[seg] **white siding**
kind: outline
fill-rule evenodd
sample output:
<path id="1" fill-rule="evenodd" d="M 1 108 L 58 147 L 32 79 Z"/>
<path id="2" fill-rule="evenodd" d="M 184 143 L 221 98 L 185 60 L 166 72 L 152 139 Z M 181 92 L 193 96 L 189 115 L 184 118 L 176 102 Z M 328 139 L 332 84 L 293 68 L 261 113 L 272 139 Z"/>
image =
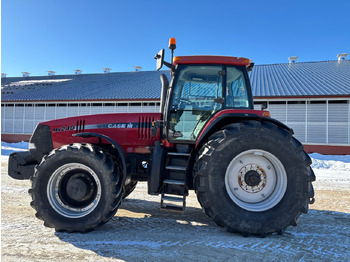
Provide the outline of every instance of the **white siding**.
<path id="1" fill-rule="evenodd" d="M 350 144 L 350 99 L 343 100 L 339 99 L 305 99 L 275 100 L 261 100 L 257 99 L 254 108 L 259 110 L 261 106 L 261 102 L 267 101 L 269 105 L 268 108 L 272 117 L 277 119 L 293 129 L 296 137 L 303 143 L 336 145 L 339 144 L 346 145 Z"/>
<path id="2" fill-rule="evenodd" d="M 270 111 L 272 117 L 273 117 L 277 119 L 282 122 L 286 122 L 287 118 L 287 114 L 286 116 L 287 110 L 287 103 L 284 101 L 280 103 L 272 103 L 270 102 L 268 106 L 268 110 Z M 257 109 L 260 110 L 261 106 Z"/>
<path id="3" fill-rule="evenodd" d="M 79 115 L 89 115 L 91 110 L 91 104 L 89 103 L 81 103 L 83 104 L 79 104 Z"/>
<path id="4" fill-rule="evenodd" d="M 68 115 L 69 117 L 74 116 L 78 116 L 79 114 L 79 109 L 78 104 L 69 104 L 68 107 Z"/>
<path id="5" fill-rule="evenodd" d="M 46 105 L 46 115 L 45 119 L 48 120 L 52 120 L 56 118 L 56 104 L 50 104 Z"/>
<path id="6" fill-rule="evenodd" d="M 129 108 L 128 112 L 131 113 L 135 113 L 142 112 L 141 105 L 141 103 L 136 103 L 134 104 L 129 104 Z"/>
<path id="7" fill-rule="evenodd" d="M 73 116 L 108 113 L 145 112 L 159 112 L 159 102 L 108 102 L 70 103 L 34 103 L 30 104 L 22 103 L 2 103 L 1 108 L 1 132 L 9 134 L 31 134 L 38 123 L 45 121 Z"/>
<path id="8" fill-rule="evenodd" d="M 103 106 L 103 113 L 115 113 L 116 111 L 116 104 L 114 103 L 105 103 Z"/>
<path id="9" fill-rule="evenodd" d="M 142 112 L 155 112 L 156 108 L 155 110 L 155 103 L 143 103 L 142 106 Z"/>
<path id="10" fill-rule="evenodd" d="M 299 102 L 288 102 L 287 107 L 287 115 L 285 123 L 294 130 L 295 134 L 295 137 L 302 142 L 306 142 L 306 106 L 307 106 L 305 102 L 301 102 L 297 101 Z"/>
<path id="11" fill-rule="evenodd" d="M 346 100 L 341 102 L 335 103 L 330 102 L 328 105 L 328 143 L 335 144 L 344 144 L 344 141 L 349 141 L 349 122 L 350 116 L 349 118 L 350 103 L 346 103 Z"/>
<path id="12" fill-rule="evenodd" d="M 307 106 L 307 140 L 304 142 L 313 143 L 326 143 L 327 141 L 327 123 L 326 125 L 327 119 L 327 108 L 326 101 L 317 101 L 316 103 L 310 102 Z"/>
<path id="13" fill-rule="evenodd" d="M 124 113 L 128 112 L 128 107 L 127 103 L 121 103 L 119 104 L 118 104 L 117 108 L 117 112 L 120 113 Z"/>
<path id="14" fill-rule="evenodd" d="M 5 118 L 4 125 L 2 128 L 2 133 L 14 133 L 13 125 L 14 113 L 14 104 L 5 107 L 5 109 L 4 120 Z M 3 118 L 3 115 L 2 116 Z"/>
<path id="15" fill-rule="evenodd" d="M 91 114 L 102 114 L 103 112 L 103 104 L 101 103 L 92 103 L 91 106 Z"/>
<path id="16" fill-rule="evenodd" d="M 27 105 L 25 106 L 24 123 L 24 128 L 23 133 L 28 133 L 30 134 L 34 129 L 35 128 L 33 119 L 34 113 L 34 106 L 32 105 Z"/>
<path id="17" fill-rule="evenodd" d="M 68 104 L 64 104 L 61 103 L 57 104 L 56 109 L 56 119 L 64 118 L 68 116 Z"/>

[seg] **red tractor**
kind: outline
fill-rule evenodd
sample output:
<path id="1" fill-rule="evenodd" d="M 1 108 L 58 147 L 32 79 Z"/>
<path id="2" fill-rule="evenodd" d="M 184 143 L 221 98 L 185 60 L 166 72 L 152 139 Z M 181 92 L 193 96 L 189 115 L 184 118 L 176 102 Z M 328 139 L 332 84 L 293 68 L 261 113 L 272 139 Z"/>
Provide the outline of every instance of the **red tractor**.
<path id="1" fill-rule="evenodd" d="M 316 178 L 310 166 L 312 160 L 305 152 L 301 143 L 293 137 L 293 131 L 282 123 L 271 118 L 268 111 L 253 109 L 253 99 L 248 74 L 253 65 L 249 59 L 238 57 L 214 56 L 181 56 L 173 58 L 173 52 L 176 47 L 175 39 L 171 38 L 169 46 L 172 54 L 170 63 L 164 61 L 164 48 L 156 55 L 158 71 L 164 64 L 171 69 L 171 85 L 165 75 L 161 75 L 162 84 L 160 113 L 141 113 L 90 115 L 59 119 L 38 124 L 30 140 L 28 152 L 14 153 L 9 157 L 9 176 L 18 179 L 31 179 L 32 187 L 29 191 L 32 198 L 31 206 L 37 211 L 36 216 L 44 221 L 44 225 L 60 231 L 75 232 L 85 232 L 93 230 L 101 226 L 114 216 L 122 200 L 130 194 L 138 181 L 148 181 L 148 194 L 161 196 L 160 207 L 164 210 L 184 212 L 188 190 L 195 190 L 199 202 L 206 213 L 215 223 L 231 232 L 238 232 L 245 236 L 252 234 L 263 236 L 273 233 L 281 234 L 288 226 L 297 224 L 300 214 L 308 212 L 308 205 L 314 202 L 314 193 L 312 183 Z"/>

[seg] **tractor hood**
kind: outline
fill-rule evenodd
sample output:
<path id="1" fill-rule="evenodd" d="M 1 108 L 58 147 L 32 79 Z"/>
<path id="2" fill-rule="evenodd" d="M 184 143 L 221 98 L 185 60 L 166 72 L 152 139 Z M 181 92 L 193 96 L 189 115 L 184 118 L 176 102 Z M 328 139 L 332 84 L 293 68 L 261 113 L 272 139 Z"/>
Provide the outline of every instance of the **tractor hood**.
<path id="1" fill-rule="evenodd" d="M 161 119 L 161 113 L 118 113 L 112 114 L 91 115 L 72 117 L 60 119 L 39 123 L 30 140 L 30 149 L 35 150 L 42 148 L 46 151 L 68 144 L 77 143 L 91 143 L 96 144 L 100 142 L 106 144 L 110 143 L 102 138 L 101 142 L 97 137 L 89 137 L 85 138 L 77 136 L 75 134 L 89 133 L 93 133 L 106 136 L 113 140 L 123 147 L 126 153 L 149 153 L 147 147 L 152 146 L 155 140 L 159 140 L 159 131 L 155 137 L 151 137 L 151 128 L 153 122 Z M 38 143 L 43 143 L 43 135 L 46 139 L 44 145 Z M 49 152 L 41 152 L 46 155 Z"/>

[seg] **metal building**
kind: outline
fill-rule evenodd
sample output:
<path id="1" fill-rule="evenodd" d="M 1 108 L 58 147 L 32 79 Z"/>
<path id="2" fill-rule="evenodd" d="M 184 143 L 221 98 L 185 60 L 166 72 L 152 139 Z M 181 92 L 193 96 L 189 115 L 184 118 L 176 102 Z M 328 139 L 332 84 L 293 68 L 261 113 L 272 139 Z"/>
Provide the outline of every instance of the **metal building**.
<path id="1" fill-rule="evenodd" d="M 272 116 L 283 122 L 293 128 L 296 136 L 304 145 L 307 151 L 314 151 L 323 153 L 344 154 L 350 154 L 350 60 L 339 59 L 338 61 L 309 62 L 298 63 L 298 62 L 282 64 L 256 66 L 250 74 L 253 92 L 255 99 L 255 106 L 257 107 L 263 102 L 267 102 L 269 110 Z"/>
<path id="2" fill-rule="evenodd" d="M 159 78 L 161 73 L 170 74 L 167 72 L 147 71 L 116 73 L 107 72 L 100 74 L 90 74 L 56 75 L 51 73 L 47 76 L 2 77 L 1 130 L 3 141 L 15 141 L 28 140 L 37 123 L 58 118 L 81 115 L 92 114 L 122 112 L 159 112 L 159 104 L 161 85 Z M 310 62 L 297 63 L 297 58 L 293 56 L 293 62 L 283 64 L 261 65 L 256 65 L 250 74 L 256 109 L 260 108 L 262 103 L 267 102 L 271 115 L 294 129 L 296 137 L 305 145 L 307 151 L 334 154 L 350 154 L 350 64 L 349 60 L 340 59 L 336 61 Z"/>

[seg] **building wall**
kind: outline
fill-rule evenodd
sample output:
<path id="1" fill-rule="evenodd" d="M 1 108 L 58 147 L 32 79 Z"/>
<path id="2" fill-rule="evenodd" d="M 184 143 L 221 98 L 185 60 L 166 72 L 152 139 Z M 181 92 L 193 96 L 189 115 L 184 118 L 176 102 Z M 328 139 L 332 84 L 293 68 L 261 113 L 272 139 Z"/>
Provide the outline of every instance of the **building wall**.
<path id="1" fill-rule="evenodd" d="M 262 100 L 256 99 L 255 106 L 258 109 L 262 102 L 268 102 L 268 109 L 270 112 L 272 117 L 277 119 L 293 129 L 296 137 L 304 144 L 333 145 L 345 145 L 350 146 L 350 99 L 346 99 L 300 99 L 278 100 Z"/>
<path id="2" fill-rule="evenodd" d="M 126 102 L 82 102 L 78 103 L 74 102 L 70 103 L 4 103 L 1 104 L 1 134 L 31 134 L 38 123 L 45 121 L 61 118 L 83 115 L 109 113 L 120 113 L 143 112 L 159 112 L 159 107 L 160 103 L 155 101 L 151 102 L 150 101 Z"/>
<path id="3" fill-rule="evenodd" d="M 307 147 L 309 152 L 318 151 L 322 153 L 331 152 L 345 153 L 350 152 L 350 98 L 306 99 L 297 98 L 293 99 L 261 99 L 257 98 L 255 101 L 255 108 L 260 110 L 262 102 L 267 102 L 272 117 L 277 119 L 293 129 L 296 137 Z M 18 139 L 29 138 L 37 123 L 49 120 L 73 116 L 93 114 L 110 113 L 145 112 L 159 112 L 159 102 L 154 101 L 128 102 L 98 102 L 62 103 L 1 103 L 1 131 L 3 139 Z M 339 146 L 345 148 L 345 151 L 340 151 Z"/>

